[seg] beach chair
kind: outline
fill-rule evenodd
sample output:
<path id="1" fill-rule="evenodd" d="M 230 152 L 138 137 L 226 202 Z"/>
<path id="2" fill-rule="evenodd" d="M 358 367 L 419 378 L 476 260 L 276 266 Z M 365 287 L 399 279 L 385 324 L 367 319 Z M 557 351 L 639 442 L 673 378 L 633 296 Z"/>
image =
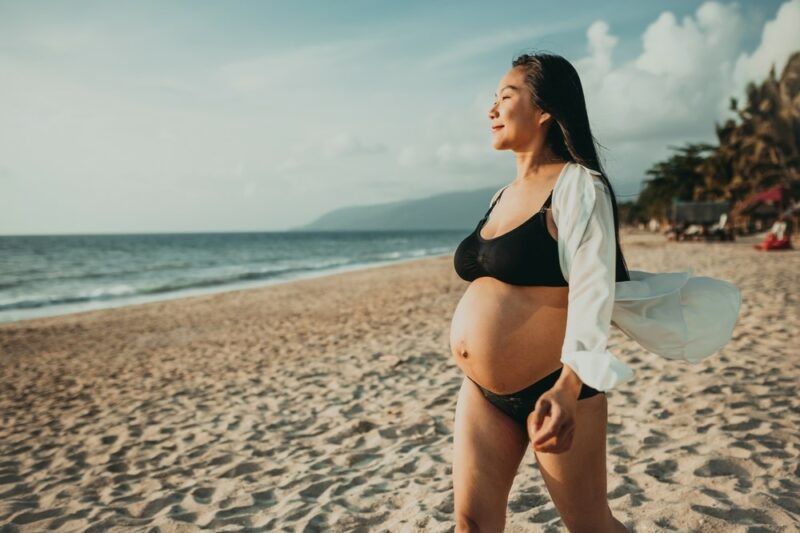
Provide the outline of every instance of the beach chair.
<path id="1" fill-rule="evenodd" d="M 698 224 L 690 224 L 685 230 L 682 234 L 681 240 L 698 240 L 704 236 L 704 229 L 702 225 Z"/>
<path id="2" fill-rule="evenodd" d="M 718 222 L 709 227 L 707 239 L 718 239 L 722 241 L 733 240 L 731 231 L 726 227 L 728 219 L 728 213 L 722 213 Z"/>
<path id="3" fill-rule="evenodd" d="M 766 251 L 788 249 L 792 248 L 789 235 L 786 231 L 786 221 L 776 221 L 768 232 L 764 240 L 760 243 L 753 245 L 755 249 Z"/>

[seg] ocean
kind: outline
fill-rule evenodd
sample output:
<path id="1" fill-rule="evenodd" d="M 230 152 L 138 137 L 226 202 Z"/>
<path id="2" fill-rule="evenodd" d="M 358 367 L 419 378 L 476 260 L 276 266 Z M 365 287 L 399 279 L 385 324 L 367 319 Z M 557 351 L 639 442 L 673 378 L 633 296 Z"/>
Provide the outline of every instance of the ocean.
<path id="1" fill-rule="evenodd" d="M 56 315 L 264 285 L 428 257 L 453 254 L 457 245 L 471 230 L 455 231 L 271 232 L 28 236 L 0 236 L 0 323 L 30 318 Z"/>

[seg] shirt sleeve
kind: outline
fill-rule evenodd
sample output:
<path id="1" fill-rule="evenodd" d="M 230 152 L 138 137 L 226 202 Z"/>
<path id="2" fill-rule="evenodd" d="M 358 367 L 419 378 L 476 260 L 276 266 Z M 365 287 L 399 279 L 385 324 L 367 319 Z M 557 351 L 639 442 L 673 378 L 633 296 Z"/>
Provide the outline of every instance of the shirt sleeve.
<path id="1" fill-rule="evenodd" d="M 568 275 L 569 288 L 566 331 L 561 354 L 561 362 L 573 369 L 582 382 L 598 390 L 607 391 L 632 378 L 634 372 L 607 350 L 607 346 L 615 297 L 616 271 L 616 244 L 614 231 L 613 210 L 609 192 L 602 181 L 593 177 L 590 173 L 584 172 L 578 178 L 573 189 L 575 204 L 563 207 L 584 211 L 583 216 L 561 217 L 565 220 L 585 220 L 585 224 L 575 222 L 575 228 L 565 228 L 566 238 L 575 245 L 568 252 L 570 256 Z M 583 234 L 568 235 L 571 229 Z"/>

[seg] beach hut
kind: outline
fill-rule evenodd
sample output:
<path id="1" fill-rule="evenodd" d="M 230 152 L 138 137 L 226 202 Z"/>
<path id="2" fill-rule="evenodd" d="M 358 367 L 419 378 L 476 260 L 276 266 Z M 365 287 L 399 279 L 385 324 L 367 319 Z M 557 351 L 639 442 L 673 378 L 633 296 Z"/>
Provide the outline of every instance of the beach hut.
<path id="1" fill-rule="evenodd" d="M 669 218 L 672 231 L 670 238 L 677 240 L 693 240 L 718 238 L 722 240 L 733 240 L 733 233 L 728 225 L 730 205 L 729 201 L 680 201 L 675 199 L 669 210 Z"/>
<path id="2" fill-rule="evenodd" d="M 756 192 L 737 204 L 733 209 L 733 215 L 736 227 L 744 233 L 751 233 L 761 231 L 773 225 L 781 217 L 786 205 L 790 203 L 788 188 L 780 183 L 762 191 Z"/>

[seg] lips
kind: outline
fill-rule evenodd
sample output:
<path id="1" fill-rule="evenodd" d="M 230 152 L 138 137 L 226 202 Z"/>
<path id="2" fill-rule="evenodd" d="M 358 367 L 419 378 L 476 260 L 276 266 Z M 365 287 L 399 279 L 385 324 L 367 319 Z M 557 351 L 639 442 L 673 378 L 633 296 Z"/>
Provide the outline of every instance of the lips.
<path id="1" fill-rule="evenodd" d="M 500 126 L 492 126 L 491 129 L 493 132 L 496 131 L 497 131 L 504 127 L 503 125 L 498 125 Z"/>

